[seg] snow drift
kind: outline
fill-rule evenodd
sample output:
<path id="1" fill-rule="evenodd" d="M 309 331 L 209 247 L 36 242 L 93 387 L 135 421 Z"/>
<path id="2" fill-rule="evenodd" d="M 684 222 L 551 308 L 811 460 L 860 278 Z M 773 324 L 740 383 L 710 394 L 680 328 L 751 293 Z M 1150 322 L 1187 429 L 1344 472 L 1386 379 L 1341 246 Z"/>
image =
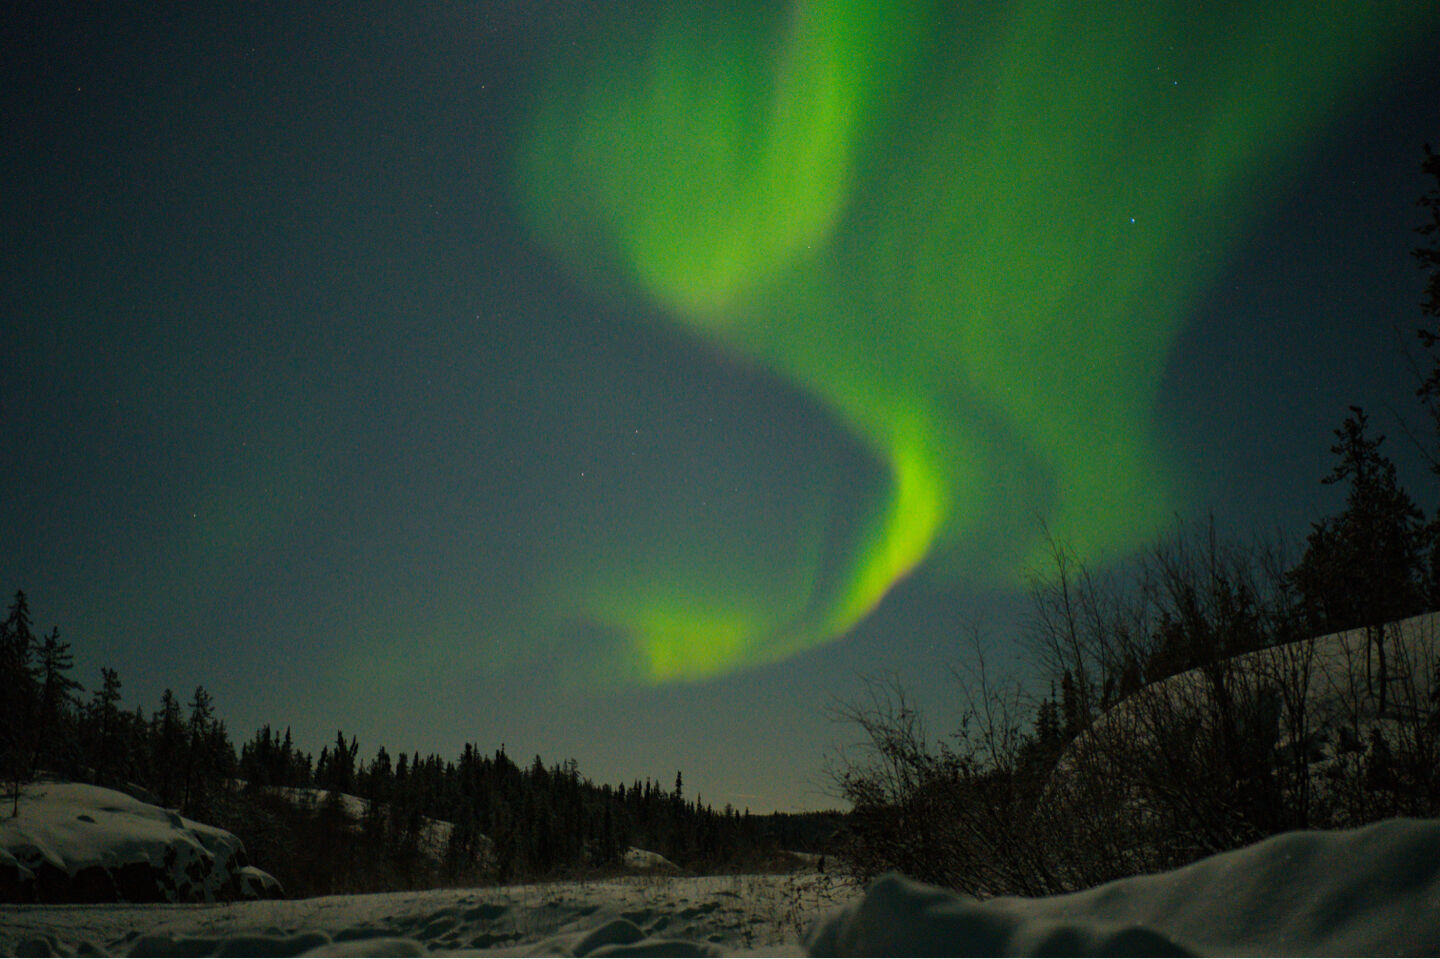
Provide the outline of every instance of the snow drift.
<path id="1" fill-rule="evenodd" d="M 1124 879 L 1075 894 L 1037 899 L 1001 898 L 980 902 L 891 876 L 878 881 L 859 902 L 821 923 L 807 941 L 814 955 L 936 954 L 1081 955 L 1434 955 L 1440 946 L 1440 822 L 1391 820 L 1356 830 L 1292 832 L 1167 873 Z"/>

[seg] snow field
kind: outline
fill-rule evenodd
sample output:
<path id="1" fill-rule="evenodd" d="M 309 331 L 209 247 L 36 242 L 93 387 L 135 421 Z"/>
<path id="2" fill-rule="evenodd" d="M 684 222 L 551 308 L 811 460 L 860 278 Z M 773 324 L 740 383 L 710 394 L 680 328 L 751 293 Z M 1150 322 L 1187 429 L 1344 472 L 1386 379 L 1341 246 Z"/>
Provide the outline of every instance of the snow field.
<path id="1" fill-rule="evenodd" d="M 181 955 L 299 954 L 319 947 L 372 949 L 369 954 L 393 953 L 400 939 L 426 952 L 549 953 L 586 954 L 602 947 L 667 940 L 696 954 L 754 949 L 800 954 L 803 931 L 830 909 L 858 895 L 858 890 L 831 877 L 808 872 L 789 876 L 763 875 L 687 877 L 632 876 L 600 881 L 521 885 L 505 887 L 235 903 L 203 907 L 119 905 L 97 906 L 6 906 L 0 926 L 0 953 L 54 955 L 78 954 Z"/>
<path id="2" fill-rule="evenodd" d="M 0 953 L 35 955 L 118 954 L 143 955 L 715 955 L 719 954 L 818 955 L 1440 955 L 1440 821 L 1390 820 L 1355 830 L 1294 832 L 1159 875 L 1133 877 L 1063 897 L 977 901 L 893 876 L 882 878 L 863 893 L 826 875 L 691 877 L 636 876 L 602 881 L 214 905 L 11 906 L 0 912 Z"/>

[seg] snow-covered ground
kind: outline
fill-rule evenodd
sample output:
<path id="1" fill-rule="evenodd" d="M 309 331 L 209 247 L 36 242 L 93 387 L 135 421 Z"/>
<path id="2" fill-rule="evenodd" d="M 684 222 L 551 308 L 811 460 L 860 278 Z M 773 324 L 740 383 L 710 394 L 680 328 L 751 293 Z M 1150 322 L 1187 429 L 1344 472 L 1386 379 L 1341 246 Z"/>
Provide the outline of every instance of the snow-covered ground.
<path id="1" fill-rule="evenodd" d="M 1030 900 L 1008 898 L 979 902 L 895 877 L 883 878 L 863 894 L 824 875 L 707 877 L 633 877 L 595 882 L 192 906 L 6 906 L 0 914 L 0 954 L 256 955 L 314 954 L 407 955 L 432 954 L 710 955 L 723 953 L 879 955 L 971 954 L 1048 955 L 1432 955 L 1440 953 L 1440 822 L 1395 819 L 1355 831 L 1290 833 L 1159 876 L 1131 878 L 1077 894 Z"/>
<path id="2" fill-rule="evenodd" d="M 6 906 L 0 917 L 0 954 L 16 954 L 24 943 L 29 954 L 72 954 L 81 951 L 139 955 L 294 954 L 325 945 L 358 947 L 379 954 L 480 950 L 504 953 L 579 954 L 642 940 L 671 940 L 674 948 L 694 954 L 753 949 L 801 954 L 801 933 L 830 908 L 855 896 L 857 890 L 818 873 L 789 876 L 755 875 L 709 877 L 633 876 L 601 881 L 519 885 L 506 887 L 237 903 L 215 907 L 131 906 Z"/>

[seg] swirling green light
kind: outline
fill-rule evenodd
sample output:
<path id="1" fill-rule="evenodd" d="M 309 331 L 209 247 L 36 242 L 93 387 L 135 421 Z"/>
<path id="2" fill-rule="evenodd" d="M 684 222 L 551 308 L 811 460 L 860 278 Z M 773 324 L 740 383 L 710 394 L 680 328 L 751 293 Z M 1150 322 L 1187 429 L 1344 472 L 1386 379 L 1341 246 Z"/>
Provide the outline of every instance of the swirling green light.
<path id="1" fill-rule="evenodd" d="M 1179 505 L 1155 445 L 1155 391 L 1185 314 L 1262 208 L 1260 186 L 1397 51 L 1430 13 L 1411 3 L 1147 4 L 1012 1 L 977 17 L 955 7 L 854 0 L 794 0 L 778 16 L 766 6 L 672 7 L 644 27 L 587 24 L 585 36 L 567 36 L 538 86 L 515 162 L 516 198 L 538 237 L 599 291 L 647 298 L 676 322 L 798 384 L 848 424 L 888 469 L 890 483 L 846 540 L 846 560 L 775 590 L 746 593 L 713 568 L 669 589 L 664 550 L 626 554 L 629 583 L 610 572 L 576 576 L 575 613 L 605 624 L 631 650 L 623 670 L 656 681 L 707 676 L 791 654 L 847 631 L 926 558 L 978 537 L 1001 548 L 1000 576 L 1015 576 L 1038 546 L 1032 517 L 998 516 L 1000 477 L 1025 474 L 1033 510 L 1084 556 L 1122 552 L 1143 543 Z"/>

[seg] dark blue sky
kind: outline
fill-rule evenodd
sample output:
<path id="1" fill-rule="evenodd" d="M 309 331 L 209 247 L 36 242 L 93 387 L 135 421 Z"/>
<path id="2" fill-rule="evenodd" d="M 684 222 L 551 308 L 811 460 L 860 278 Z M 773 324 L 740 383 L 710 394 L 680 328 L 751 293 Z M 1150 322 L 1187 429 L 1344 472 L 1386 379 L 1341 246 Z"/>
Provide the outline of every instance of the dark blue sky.
<path id="1" fill-rule="evenodd" d="M 103 664 L 119 669 L 127 702 L 153 709 L 163 688 L 209 687 L 237 740 L 268 721 L 317 750 L 339 726 L 373 750 L 456 753 L 464 741 L 554 761 L 573 756 L 597 780 L 684 776 L 705 800 L 761 809 L 825 806 L 823 753 L 853 735 L 825 718 L 829 702 L 858 693 L 861 676 L 892 669 L 943 717 L 949 705 L 945 665 L 960 660 L 966 625 L 983 619 L 1002 661 L 1012 658 L 1025 607 L 1022 592 L 922 568 L 847 636 L 784 661 L 697 683 L 643 688 L 574 679 L 591 637 L 583 630 L 543 635 L 528 612 L 589 562 L 626 567 L 607 544 L 673 535 L 702 571 L 760 592 L 786 575 L 811 504 L 823 502 L 839 539 L 886 473 L 843 423 L 796 386 L 663 323 L 656 306 L 598 295 L 534 241 L 509 192 L 512 146 L 533 67 L 555 35 L 592 14 L 584 4 L 420 5 L 416 8 L 203 5 L 156 12 L 120 5 L 27 4 L 4 25 L 0 273 L 4 360 L 0 367 L 0 589 L 28 591 L 38 627 L 60 624 L 91 686 Z M 1370 408 L 1418 503 L 1437 506 L 1434 484 L 1407 447 L 1397 416 L 1421 424 L 1402 350 L 1413 345 L 1422 278 L 1413 260 L 1423 142 L 1440 146 L 1440 24 L 1399 54 L 1282 169 L 1268 171 L 1258 219 L 1245 222 L 1220 277 L 1200 296 L 1166 362 L 1156 413 L 1162 449 L 1188 493 L 1183 511 L 1237 532 L 1276 530 L 1298 538 L 1340 495 L 1318 481 L 1328 471 L 1331 434 L 1353 402 Z"/>

